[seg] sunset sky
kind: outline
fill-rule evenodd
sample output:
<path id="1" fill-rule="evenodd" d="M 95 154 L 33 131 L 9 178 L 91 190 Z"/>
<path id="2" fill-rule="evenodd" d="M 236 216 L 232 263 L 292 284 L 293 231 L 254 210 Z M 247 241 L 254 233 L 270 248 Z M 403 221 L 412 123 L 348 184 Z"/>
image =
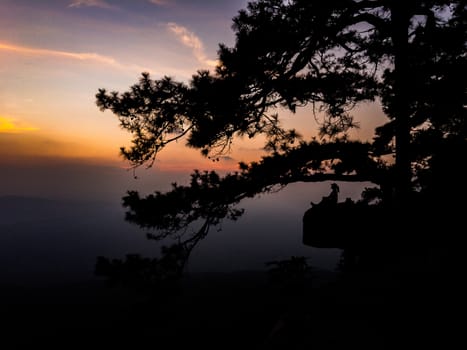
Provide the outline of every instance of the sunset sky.
<path id="1" fill-rule="evenodd" d="M 247 4 L 247 0 L 0 0 L 0 227 L 1 237 L 0 266 L 18 265 L 24 276 L 44 276 L 35 272 L 39 261 L 51 262 L 43 271 L 54 271 L 56 265 L 62 266 L 66 274 L 74 256 L 91 271 L 96 255 L 121 256 L 125 253 L 139 251 L 148 244 L 144 235 L 125 225 L 121 199 L 127 190 L 137 190 L 144 194 L 169 189 L 172 182 L 185 183 L 193 169 L 236 170 L 238 162 L 256 160 L 262 155 L 262 140 L 235 140 L 232 154 L 216 163 L 201 157 L 199 151 L 187 149 L 182 141 L 163 150 L 152 170 L 137 169 L 137 180 L 119 156 L 119 147 L 128 144 L 131 138 L 127 132 L 120 129 L 117 118 L 110 112 L 101 113 L 94 102 L 99 88 L 123 92 L 136 82 L 143 71 L 150 72 L 154 79 L 166 75 L 185 82 L 199 69 L 212 69 L 215 65 L 218 43 L 234 46 L 234 34 L 231 28 L 232 18 Z M 304 248 L 301 241 L 301 216 L 311 200 L 316 201 L 329 192 L 329 184 L 319 183 L 293 187 L 277 196 L 266 197 L 245 203 L 249 211 L 240 228 L 225 224 L 223 233 L 207 243 L 198 260 L 205 266 L 215 267 L 244 268 L 247 255 L 259 264 L 282 254 L 302 254 Z M 370 138 L 375 127 L 385 121 L 377 105 L 369 104 L 361 107 L 357 114 L 362 121 L 362 128 L 354 133 L 353 137 Z M 294 116 L 282 112 L 286 126 L 295 127 L 306 139 L 316 134 L 317 127 L 310 110 L 301 110 Z M 364 183 L 341 187 L 342 198 L 358 196 Z M 18 271 L 10 267 L 7 272 L 13 277 Z M 237 230 L 244 235 L 236 242 Z M 85 204 L 67 205 L 69 200 Z M 314 256 L 314 263 L 320 260 Z"/>
<path id="2" fill-rule="evenodd" d="M 101 113 L 95 105 L 95 95 L 99 87 L 122 92 L 137 81 L 142 71 L 149 71 L 154 79 L 166 75 L 185 82 L 199 69 L 212 69 L 216 62 L 218 43 L 235 44 L 231 19 L 248 3 L 244 0 L 0 0 L 0 144 L 0 163 L 13 165 L 25 162 L 43 164 L 50 161 L 78 159 L 87 163 L 120 164 L 119 147 L 129 143 L 130 135 L 119 128 L 117 118 L 109 112 Z M 212 167 L 234 169 L 239 160 L 248 161 L 256 159 L 261 155 L 261 141 L 247 143 L 240 140 L 234 143 L 234 150 L 231 156 L 216 164 L 202 158 L 197 151 L 186 149 L 182 142 L 163 151 L 155 165 L 161 169 L 189 171 L 194 168 Z M 306 137 L 312 136 L 317 130 L 310 112 L 305 110 L 293 116 L 285 114 L 286 125 L 297 128 Z M 371 130 L 382 122 L 381 113 L 376 106 L 363 106 L 361 117 L 374 116 L 368 124 L 369 128 L 358 131 L 354 136 L 366 138 L 371 137 Z"/>

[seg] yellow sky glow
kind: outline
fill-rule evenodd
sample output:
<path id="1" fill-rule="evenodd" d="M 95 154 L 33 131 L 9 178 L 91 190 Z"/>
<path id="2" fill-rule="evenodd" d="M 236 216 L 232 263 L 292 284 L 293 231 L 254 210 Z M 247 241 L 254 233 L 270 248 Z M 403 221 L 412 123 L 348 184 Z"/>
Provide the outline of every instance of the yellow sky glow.
<path id="1" fill-rule="evenodd" d="M 25 125 L 22 123 L 14 119 L 0 116 L 0 133 L 18 133 L 34 131 L 39 130 L 38 128 Z"/>

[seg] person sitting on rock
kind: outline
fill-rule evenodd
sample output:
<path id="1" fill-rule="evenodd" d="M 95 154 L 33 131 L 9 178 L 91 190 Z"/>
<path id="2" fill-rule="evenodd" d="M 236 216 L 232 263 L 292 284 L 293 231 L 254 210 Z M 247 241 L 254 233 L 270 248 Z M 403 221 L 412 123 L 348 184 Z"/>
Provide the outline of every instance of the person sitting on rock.
<path id="1" fill-rule="evenodd" d="M 321 200 L 318 204 L 311 202 L 311 204 L 314 208 L 314 206 L 325 207 L 332 207 L 337 205 L 338 201 L 338 197 L 339 187 L 336 183 L 332 183 L 331 186 L 331 193 L 327 196 L 323 196 Z"/>

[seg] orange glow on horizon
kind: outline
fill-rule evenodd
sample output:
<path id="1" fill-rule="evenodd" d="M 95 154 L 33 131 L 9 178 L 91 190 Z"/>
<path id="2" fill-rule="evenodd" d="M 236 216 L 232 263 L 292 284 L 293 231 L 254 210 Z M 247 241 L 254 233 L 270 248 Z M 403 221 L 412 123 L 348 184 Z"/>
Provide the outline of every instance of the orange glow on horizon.
<path id="1" fill-rule="evenodd" d="M 228 162 L 216 162 L 208 160 L 204 162 L 196 162 L 192 161 L 184 162 L 179 162 L 161 161 L 153 164 L 153 168 L 163 171 L 174 172 L 193 172 L 194 170 L 205 171 L 211 171 L 211 170 L 223 172 L 231 172 L 238 171 L 239 169 L 238 163 Z M 141 167 L 144 168 L 144 166 Z"/>
<path id="2" fill-rule="evenodd" d="M 119 144 L 100 142 L 86 138 L 71 139 L 54 134 L 48 134 L 42 131 L 32 133 L 27 131 L 39 130 L 34 128 L 18 126 L 9 118 L 0 118 L 0 164 L 20 164 L 24 163 L 41 165 L 48 164 L 63 164 L 72 163 L 115 167 L 125 170 L 131 169 L 131 164 L 119 154 Z M 174 145 L 162 151 L 157 157 L 151 168 L 156 171 L 180 173 L 191 173 L 196 169 L 200 171 L 209 171 L 214 170 L 222 173 L 238 171 L 239 160 L 248 161 L 241 158 L 221 157 L 220 161 L 213 161 L 202 156 L 198 150 L 194 150 L 182 145 Z M 143 164 L 138 169 L 145 170 L 149 164 Z"/>

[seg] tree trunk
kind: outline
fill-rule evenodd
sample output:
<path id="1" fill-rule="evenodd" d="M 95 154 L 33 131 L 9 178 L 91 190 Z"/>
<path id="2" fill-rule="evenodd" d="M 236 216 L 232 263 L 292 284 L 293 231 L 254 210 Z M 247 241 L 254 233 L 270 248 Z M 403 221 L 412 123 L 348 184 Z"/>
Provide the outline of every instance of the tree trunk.
<path id="1" fill-rule="evenodd" d="M 409 71 L 408 34 L 410 15 L 410 8 L 407 3 L 399 0 L 392 1 L 391 12 L 392 37 L 394 48 L 394 66 L 395 80 L 394 84 L 395 100 L 396 153 L 395 158 L 395 165 L 396 169 L 395 180 L 395 205 L 402 209 L 407 203 L 411 188 L 411 169 L 410 154 L 409 150 L 410 144 L 409 105 L 408 97 Z"/>

